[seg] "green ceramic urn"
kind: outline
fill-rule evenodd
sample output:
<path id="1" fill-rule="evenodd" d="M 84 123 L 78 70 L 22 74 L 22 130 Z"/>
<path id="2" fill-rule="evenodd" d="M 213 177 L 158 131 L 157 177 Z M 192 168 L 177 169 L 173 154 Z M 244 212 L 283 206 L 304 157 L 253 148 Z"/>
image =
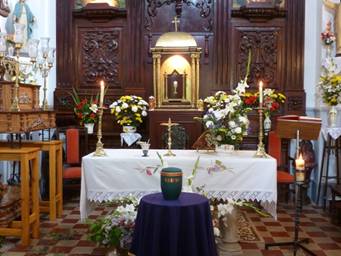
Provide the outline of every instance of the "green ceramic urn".
<path id="1" fill-rule="evenodd" d="M 182 188 L 182 170 L 178 168 L 172 167 L 166 167 L 168 168 L 163 168 L 161 172 L 161 188 L 163 196 L 165 200 L 176 200 L 180 196 Z"/>

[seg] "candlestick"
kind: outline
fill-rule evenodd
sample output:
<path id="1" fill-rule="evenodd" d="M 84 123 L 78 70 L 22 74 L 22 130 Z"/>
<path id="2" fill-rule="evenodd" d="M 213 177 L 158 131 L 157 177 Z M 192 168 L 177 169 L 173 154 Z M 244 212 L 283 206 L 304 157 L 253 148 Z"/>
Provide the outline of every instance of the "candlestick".
<path id="1" fill-rule="evenodd" d="M 104 150 L 102 140 L 101 142 L 102 136 L 102 121 L 103 111 L 103 107 L 99 107 L 98 112 L 99 117 L 98 118 L 98 127 L 97 136 L 98 140 L 96 144 L 96 150 L 94 154 L 94 156 L 99 157 L 106 156 L 106 154 Z"/>
<path id="2" fill-rule="evenodd" d="M 261 107 L 263 103 L 263 83 L 261 80 L 259 83 L 259 101 Z"/>
<path id="3" fill-rule="evenodd" d="M 99 107 L 101 108 L 103 107 L 104 97 L 104 91 L 105 87 L 103 79 L 100 83 L 100 102 Z"/>
<path id="4" fill-rule="evenodd" d="M 259 141 L 257 148 L 257 153 L 256 151 L 255 157 L 262 158 L 266 158 L 270 157 L 266 154 L 265 147 L 263 141 L 264 136 L 263 133 L 264 133 L 263 128 L 263 108 L 261 103 L 260 106 L 258 110 L 259 116 L 259 133 L 258 137 Z"/>

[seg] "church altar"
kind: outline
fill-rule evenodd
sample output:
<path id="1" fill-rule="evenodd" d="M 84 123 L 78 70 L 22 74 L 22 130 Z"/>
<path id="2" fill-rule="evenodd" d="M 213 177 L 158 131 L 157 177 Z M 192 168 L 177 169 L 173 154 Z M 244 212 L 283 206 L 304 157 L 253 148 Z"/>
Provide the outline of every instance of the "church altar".
<path id="1" fill-rule="evenodd" d="M 144 195 L 160 191 L 160 172 L 162 167 L 171 166 L 181 168 L 183 172 L 183 186 L 187 185 L 187 177 L 191 176 L 196 162 L 199 156 L 198 166 L 192 187 L 203 189 L 209 198 L 216 198 L 228 200 L 258 200 L 267 212 L 276 218 L 277 191 L 277 181 L 276 160 L 272 158 L 254 158 L 255 151 L 235 151 L 231 153 L 205 152 L 198 152 L 194 150 L 174 150 L 176 157 L 169 157 L 163 156 L 167 150 L 149 150 L 149 157 L 142 157 L 142 150 L 128 149 L 105 149 L 106 157 L 96 157 L 90 154 L 82 158 L 82 173 L 81 188 L 80 211 L 81 219 L 85 221 L 91 210 L 91 202 L 103 202 L 130 195 L 140 198 Z"/>

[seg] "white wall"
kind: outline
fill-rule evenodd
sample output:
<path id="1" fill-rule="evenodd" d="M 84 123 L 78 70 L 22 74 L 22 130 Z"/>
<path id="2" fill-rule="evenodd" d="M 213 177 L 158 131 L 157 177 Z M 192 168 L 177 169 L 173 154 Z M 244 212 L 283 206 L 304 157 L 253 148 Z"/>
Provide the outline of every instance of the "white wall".
<path id="1" fill-rule="evenodd" d="M 33 29 L 33 33 L 32 37 L 38 39 L 41 37 L 51 37 L 50 43 L 51 47 L 56 47 L 56 0 L 26 0 L 26 3 L 29 5 L 32 12 L 36 18 L 36 22 Z M 53 93 L 55 89 L 56 85 L 56 70 L 55 65 L 51 71 L 48 81 L 48 101 L 49 105 L 53 106 Z M 6 32 L 5 28 L 6 18 L 0 16 L 0 26 L 1 32 L 5 33 Z M 18 0 L 8 0 L 9 5 L 12 12 L 15 4 Z M 38 73 L 37 78 L 38 84 L 43 85 L 43 82 L 40 75 Z M 43 96 L 42 89 L 40 95 L 42 101 Z"/>

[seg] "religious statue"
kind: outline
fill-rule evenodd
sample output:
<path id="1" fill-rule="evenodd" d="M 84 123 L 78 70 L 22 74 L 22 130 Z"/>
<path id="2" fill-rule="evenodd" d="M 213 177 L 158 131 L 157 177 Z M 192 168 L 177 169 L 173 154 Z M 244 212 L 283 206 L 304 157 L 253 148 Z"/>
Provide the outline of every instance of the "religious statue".
<path id="1" fill-rule="evenodd" d="M 4 17 L 8 17 L 9 13 L 10 13 L 10 9 L 8 5 L 8 0 L 0 0 L 0 15 Z"/>
<path id="2" fill-rule="evenodd" d="M 336 38 L 336 56 L 341 56 L 341 4 L 332 2 L 329 0 L 323 0 L 324 3 L 326 7 L 331 9 L 335 10 L 334 23 L 334 27 Z"/>
<path id="3" fill-rule="evenodd" d="M 25 25 L 24 38 L 24 42 L 25 44 L 29 38 L 30 40 L 33 31 L 32 27 L 35 21 L 35 18 L 28 5 L 27 5 L 25 0 L 19 0 L 16 4 L 11 18 L 6 23 L 6 29 L 8 34 L 13 34 L 14 32 L 14 25 L 15 23 L 19 23 Z"/>

